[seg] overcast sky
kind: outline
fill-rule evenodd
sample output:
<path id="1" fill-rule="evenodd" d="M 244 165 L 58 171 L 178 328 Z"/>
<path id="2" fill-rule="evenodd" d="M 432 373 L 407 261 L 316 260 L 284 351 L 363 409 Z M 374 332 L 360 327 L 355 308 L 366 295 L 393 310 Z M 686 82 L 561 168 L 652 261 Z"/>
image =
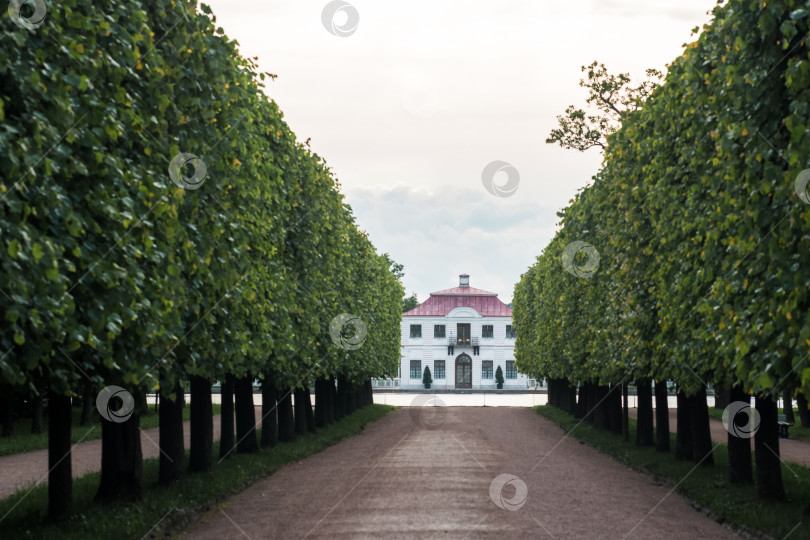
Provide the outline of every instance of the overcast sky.
<path id="1" fill-rule="evenodd" d="M 544 144 L 556 118 L 570 104 L 584 104 L 585 91 L 578 86 L 581 66 L 599 59 L 612 72 L 627 72 L 639 78 L 647 67 L 664 69 L 694 37 L 690 30 L 708 21 L 714 0 L 647 0 L 423 1 L 395 2 L 360 0 L 350 2 L 360 20 L 354 32 L 344 37 L 331 34 L 321 21 L 326 0 L 216 0 L 208 2 L 227 35 L 239 42 L 243 56 L 258 56 L 260 69 L 279 75 L 267 88 L 268 95 L 277 102 L 300 141 L 311 138 L 311 146 L 335 172 L 361 226 L 381 253 L 387 252 L 405 267 L 404 286 L 423 300 L 433 291 L 456 286 L 458 273 L 470 273 L 472 286 L 496 292 L 509 303 L 515 283 L 553 237 L 558 212 L 599 169 L 601 155 L 596 149 L 584 154 Z M 482 186 L 482 169 L 496 159 L 511 164 L 519 174 L 519 185 L 513 197 L 496 197 Z M 349 7 L 335 14 L 338 29 L 351 23 Z M 507 182 L 506 173 L 495 176 L 496 186 Z"/>

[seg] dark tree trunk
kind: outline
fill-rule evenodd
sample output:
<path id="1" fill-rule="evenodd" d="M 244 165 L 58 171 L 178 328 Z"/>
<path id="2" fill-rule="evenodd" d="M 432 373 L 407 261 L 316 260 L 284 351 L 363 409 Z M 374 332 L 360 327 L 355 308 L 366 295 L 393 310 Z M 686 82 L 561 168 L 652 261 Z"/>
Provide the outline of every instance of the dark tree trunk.
<path id="1" fill-rule="evenodd" d="M 615 435 L 623 435 L 623 425 L 622 402 L 621 390 L 619 385 L 613 384 L 610 389 L 609 398 L 608 397 L 610 424 L 611 430 Z"/>
<path id="2" fill-rule="evenodd" d="M 577 402 L 576 390 L 576 386 L 569 381 L 565 379 L 565 411 L 572 415 L 575 411 Z"/>
<path id="3" fill-rule="evenodd" d="M 693 460 L 692 428 L 691 423 L 691 417 L 689 409 L 689 399 L 679 387 L 677 394 L 677 409 L 676 446 L 675 455 L 676 459 Z"/>
<path id="4" fill-rule="evenodd" d="M 635 444 L 639 446 L 650 446 L 655 445 L 652 404 L 652 391 L 649 379 L 638 379 L 636 384 L 637 390 L 637 402 L 638 406 L 637 413 L 637 427 Z"/>
<path id="5" fill-rule="evenodd" d="M 102 419 L 102 441 L 101 474 L 100 484 L 95 497 L 98 502 L 110 502 L 118 500 L 127 501 L 133 501 L 142 500 L 144 493 L 142 474 L 143 465 L 139 421 L 139 413 L 136 409 L 131 418 L 121 423 L 112 422 Z M 136 397 L 136 403 L 141 402 Z"/>
<path id="6" fill-rule="evenodd" d="M 722 410 L 726 408 L 731 401 L 730 390 L 727 388 L 716 386 L 714 387 L 715 397 L 715 403 L 714 408 Z"/>
<path id="7" fill-rule="evenodd" d="M 373 388 L 371 379 L 370 379 L 366 381 L 367 393 L 367 405 L 372 405 L 374 404 L 373 395 Z"/>
<path id="8" fill-rule="evenodd" d="M 808 403 L 803 393 L 799 392 L 796 397 L 798 413 L 800 418 L 801 426 L 806 428 L 810 426 L 810 409 L 808 409 Z"/>
<path id="9" fill-rule="evenodd" d="M 624 437 L 624 440 L 629 442 L 629 404 L 628 385 L 626 382 L 622 384 L 622 433 Z"/>
<path id="10" fill-rule="evenodd" d="M 346 381 L 346 390 L 344 396 L 345 407 L 345 411 L 346 415 L 350 415 L 355 411 L 356 405 L 355 392 L 355 388 L 353 384 Z"/>
<path id="11" fill-rule="evenodd" d="M 212 396 L 212 385 L 209 379 L 199 376 L 192 376 L 190 380 L 190 444 L 189 471 L 206 471 L 211 469 L 213 462 L 213 419 Z"/>
<path id="12" fill-rule="evenodd" d="M 338 386 L 340 383 L 340 378 L 336 378 L 333 382 L 331 388 L 331 392 L 333 396 L 333 413 L 335 421 L 340 421 L 345 415 L 345 410 L 342 403 L 342 394 L 338 391 Z"/>
<path id="13" fill-rule="evenodd" d="M 766 395 L 757 395 L 756 400 L 756 409 L 759 413 L 760 419 L 760 424 L 755 436 L 755 455 L 757 482 L 757 490 L 759 498 L 765 500 L 785 500 L 785 495 L 782 480 L 777 418 L 778 410 L 775 400 L 771 397 Z"/>
<path id="14" fill-rule="evenodd" d="M 656 419 L 655 418 L 656 428 L 656 450 L 669 452 L 671 447 L 670 442 L 669 413 L 668 406 L 668 394 L 666 380 L 660 380 L 655 382 Z"/>
<path id="15" fill-rule="evenodd" d="M 750 436 L 742 437 L 736 435 L 732 433 L 733 429 L 729 431 L 727 439 L 729 463 L 729 476 L 730 482 L 741 484 L 753 483 L 753 476 L 751 446 Z M 741 386 L 733 386 L 730 391 L 730 402 L 742 402 L 750 406 L 750 396 L 745 392 Z M 737 414 L 742 418 L 728 418 L 729 426 L 734 421 L 746 422 L 746 428 L 750 421 L 750 415 L 754 413 L 748 408 L 745 413 Z"/>
<path id="16" fill-rule="evenodd" d="M 787 422 L 793 424 L 795 423 L 795 415 L 794 415 L 792 399 L 793 393 L 793 389 L 785 389 L 782 394 L 783 404 L 783 413 Z"/>
<path id="17" fill-rule="evenodd" d="M 336 394 L 337 392 L 337 398 L 336 402 L 337 406 L 336 416 L 338 419 L 342 418 L 348 414 L 347 405 L 348 383 L 344 377 L 338 375 Z"/>
<path id="18" fill-rule="evenodd" d="M 329 379 L 325 381 L 327 391 L 325 396 L 326 402 L 326 417 L 328 423 L 333 423 L 337 420 L 336 415 L 336 396 L 335 379 Z"/>
<path id="19" fill-rule="evenodd" d="M 328 387 L 329 381 L 318 377 L 315 382 L 315 407 L 314 418 L 316 427 L 324 428 L 327 424 L 327 415 Z"/>
<path id="20" fill-rule="evenodd" d="M 236 413 L 237 453 L 253 453 L 259 450 L 257 434 L 255 429 L 256 423 L 254 402 L 253 401 L 253 376 L 245 376 L 235 381 Z"/>
<path id="21" fill-rule="evenodd" d="M 37 395 L 32 400 L 32 415 L 31 434 L 38 434 L 42 432 L 43 410 L 43 395 Z"/>
<path id="22" fill-rule="evenodd" d="M 308 395 L 308 391 L 298 388 L 296 388 L 294 392 L 295 432 L 298 435 L 302 435 L 307 433 L 306 407 L 308 406 L 309 402 Z"/>
<path id="23" fill-rule="evenodd" d="M 48 453 L 48 507 L 49 517 L 55 521 L 69 516 L 72 510 L 73 495 L 72 484 L 71 433 L 72 410 L 70 397 L 49 392 Z"/>
<path id="24" fill-rule="evenodd" d="M 598 428 L 608 430 L 610 429 L 610 420 L 607 402 L 609 388 L 603 385 L 595 385 L 595 398 L 596 400 L 594 414 L 594 425 Z"/>
<path id="25" fill-rule="evenodd" d="M 292 399 L 292 390 L 286 390 L 278 401 L 278 440 L 282 442 L 295 441 L 295 434 Z"/>
<path id="26" fill-rule="evenodd" d="M 2 421 L 2 431 L 0 432 L 0 436 L 5 437 L 9 437 L 14 434 L 15 420 L 15 413 L 13 405 L 13 400 L 8 392 L 10 390 L 6 387 L 4 388 L 0 388 L 0 421 Z"/>
<path id="27" fill-rule="evenodd" d="M 220 424 L 221 428 L 220 443 L 220 458 L 224 458 L 230 455 L 234 448 L 234 427 L 234 405 L 233 401 L 234 387 L 233 376 L 227 375 L 221 386 L 221 419 Z"/>
<path id="28" fill-rule="evenodd" d="M 713 465 L 714 463 L 712 452 L 713 444 L 711 439 L 710 422 L 705 387 L 701 386 L 699 390 L 692 396 L 688 398 L 689 402 L 690 418 L 692 433 L 693 461 L 703 466 Z"/>
<path id="29" fill-rule="evenodd" d="M 92 420 L 92 413 L 94 406 L 94 402 L 93 387 L 92 383 L 88 382 L 84 385 L 84 390 L 82 398 L 82 409 L 80 423 L 81 426 L 89 426 Z"/>
<path id="30" fill-rule="evenodd" d="M 145 392 L 141 394 L 141 401 L 140 406 L 141 416 L 145 416 L 149 414 L 149 409 L 147 397 Z M 182 409 L 182 402 L 179 403 Z M 180 395 L 182 396 L 182 392 Z"/>
<path id="31" fill-rule="evenodd" d="M 274 447 L 278 441 L 277 404 L 277 391 L 272 381 L 267 375 L 262 384 L 262 422 L 261 445 L 264 448 Z"/>
<path id="32" fill-rule="evenodd" d="M 364 397 L 365 387 L 364 389 L 364 382 L 363 385 L 358 385 L 355 389 L 355 409 L 361 409 L 365 404 Z"/>
<path id="33" fill-rule="evenodd" d="M 183 478 L 185 470 L 185 455 L 182 404 L 184 398 L 183 387 L 178 383 L 174 389 L 174 399 L 163 390 L 161 390 L 161 406 L 159 412 L 159 444 L 160 448 L 159 465 L 159 484 L 166 486 L 178 481 Z"/>

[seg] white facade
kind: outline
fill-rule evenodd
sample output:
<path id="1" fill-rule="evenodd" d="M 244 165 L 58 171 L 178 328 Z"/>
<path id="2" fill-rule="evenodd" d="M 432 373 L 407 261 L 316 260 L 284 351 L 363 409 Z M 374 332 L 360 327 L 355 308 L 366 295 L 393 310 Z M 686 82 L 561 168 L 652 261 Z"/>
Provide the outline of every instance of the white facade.
<path id="1" fill-rule="evenodd" d="M 515 342 L 510 308 L 497 299 L 497 295 L 468 287 L 469 277 L 462 274 L 460 287 L 431 294 L 431 298 L 418 307 L 404 314 L 401 326 L 401 353 L 400 384 L 403 389 L 424 389 L 422 378 L 425 366 L 429 366 L 433 380 L 431 389 L 469 388 L 474 389 L 496 389 L 495 373 L 500 366 L 504 377 L 503 389 L 526 389 L 530 383 L 528 377 L 514 370 L 514 346 Z M 450 308 L 450 304 L 468 304 L 454 307 Z M 439 314 L 424 315 L 438 310 Z"/>

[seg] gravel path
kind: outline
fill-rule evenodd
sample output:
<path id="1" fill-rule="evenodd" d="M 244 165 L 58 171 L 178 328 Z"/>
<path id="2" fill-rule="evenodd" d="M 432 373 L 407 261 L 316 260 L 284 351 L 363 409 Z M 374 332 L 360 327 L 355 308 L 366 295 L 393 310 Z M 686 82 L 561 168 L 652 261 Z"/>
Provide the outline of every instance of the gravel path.
<path id="1" fill-rule="evenodd" d="M 789 439 L 779 438 L 779 452 L 780 456 L 783 460 L 799 464 L 810 467 L 810 441 L 802 439 Z M 718 442 L 727 443 L 728 437 L 728 432 L 720 421 L 711 419 L 710 423 L 711 437 L 714 442 Z M 670 409 L 669 414 L 670 432 L 675 433 L 677 429 L 677 409 Z M 637 418 L 637 409 L 629 409 L 628 414 L 633 419 Z M 753 451 L 754 438 L 751 438 L 751 443 Z"/>
<path id="2" fill-rule="evenodd" d="M 38 483 L 47 483 L 48 465 L 48 450 L 40 450 L 21 454 L 0 457 L 0 499 L 7 497 L 20 489 L 29 489 Z M 101 439 L 75 444 L 71 452 L 73 477 L 78 478 L 88 473 L 100 470 L 101 462 Z M 143 459 L 159 457 L 159 442 L 158 427 L 146 430 L 141 430 L 141 440 Z M 214 415 L 214 438 L 218 441 L 220 432 L 220 415 Z M 184 434 L 186 449 L 190 443 L 189 421 L 184 421 Z M 92 433 L 98 435 L 101 429 L 100 424 L 92 427 L 87 427 L 85 432 L 88 436 Z M 256 414 L 258 424 L 261 417 L 261 408 L 256 406 Z"/>
<path id="3" fill-rule="evenodd" d="M 362 433 L 288 467 L 248 488 L 211 512 L 184 534 L 183 539 L 264 538 L 581 538 L 734 538 L 732 534 L 691 508 L 684 499 L 640 473 L 636 473 L 572 438 L 566 438 L 560 427 L 525 408 L 445 407 L 437 409 L 401 409 L 366 428 Z M 438 429 L 425 429 L 422 425 L 435 419 L 416 417 L 420 412 L 445 414 Z M 489 496 L 493 481 L 502 474 L 516 475 L 516 480 Z M 492 501 L 504 499 L 517 507 L 513 510 L 501 509 Z M 526 486 L 525 498 L 520 488 Z"/>

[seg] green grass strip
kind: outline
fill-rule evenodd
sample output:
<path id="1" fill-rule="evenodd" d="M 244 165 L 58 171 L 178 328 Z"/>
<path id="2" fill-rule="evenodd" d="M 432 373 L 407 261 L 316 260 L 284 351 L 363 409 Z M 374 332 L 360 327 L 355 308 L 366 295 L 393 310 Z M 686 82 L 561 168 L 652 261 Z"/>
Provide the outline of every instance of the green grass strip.
<path id="1" fill-rule="evenodd" d="M 99 482 L 100 472 L 92 473 L 74 480 L 74 516 L 61 523 L 49 523 L 47 517 L 47 485 L 39 486 L 29 493 L 19 492 L 0 502 L 0 518 L 19 502 L 18 506 L 0 524 L 1 538 L 46 540 L 50 539 L 69 540 L 142 538 L 160 521 L 160 529 L 175 534 L 191 523 L 209 507 L 243 490 L 252 483 L 275 472 L 283 466 L 316 453 L 344 439 L 360 433 L 364 426 L 389 414 L 396 407 L 381 405 L 370 405 L 315 433 L 297 437 L 295 442 L 283 443 L 255 454 L 233 454 L 209 472 L 188 475 L 184 480 L 170 487 L 158 487 L 158 458 L 144 460 L 145 499 L 137 503 L 96 504 L 92 501 Z M 219 454 L 218 443 L 214 444 L 215 463 Z"/>
<path id="2" fill-rule="evenodd" d="M 719 445 L 714 452 L 715 466 L 700 467 L 689 474 L 694 467 L 694 462 L 675 460 L 673 452 L 664 453 L 656 451 L 654 447 L 639 447 L 634 444 L 636 422 L 630 418 L 630 442 L 625 442 L 623 438 L 595 427 L 551 406 L 534 407 L 539 414 L 556 423 L 567 433 L 576 427 L 571 436 L 584 442 L 635 470 L 652 476 L 670 488 L 677 486 L 676 491 L 717 522 L 730 524 L 737 531 L 757 531 L 778 539 L 787 538 L 791 540 L 810 539 L 810 515 L 803 515 L 803 511 L 810 505 L 810 469 L 791 463 L 781 465 L 783 481 L 788 500 L 784 502 L 762 502 L 758 500 L 755 485 L 736 485 L 728 482 L 728 456 L 726 444 Z M 671 436 L 674 450 L 675 437 L 674 432 Z"/>

